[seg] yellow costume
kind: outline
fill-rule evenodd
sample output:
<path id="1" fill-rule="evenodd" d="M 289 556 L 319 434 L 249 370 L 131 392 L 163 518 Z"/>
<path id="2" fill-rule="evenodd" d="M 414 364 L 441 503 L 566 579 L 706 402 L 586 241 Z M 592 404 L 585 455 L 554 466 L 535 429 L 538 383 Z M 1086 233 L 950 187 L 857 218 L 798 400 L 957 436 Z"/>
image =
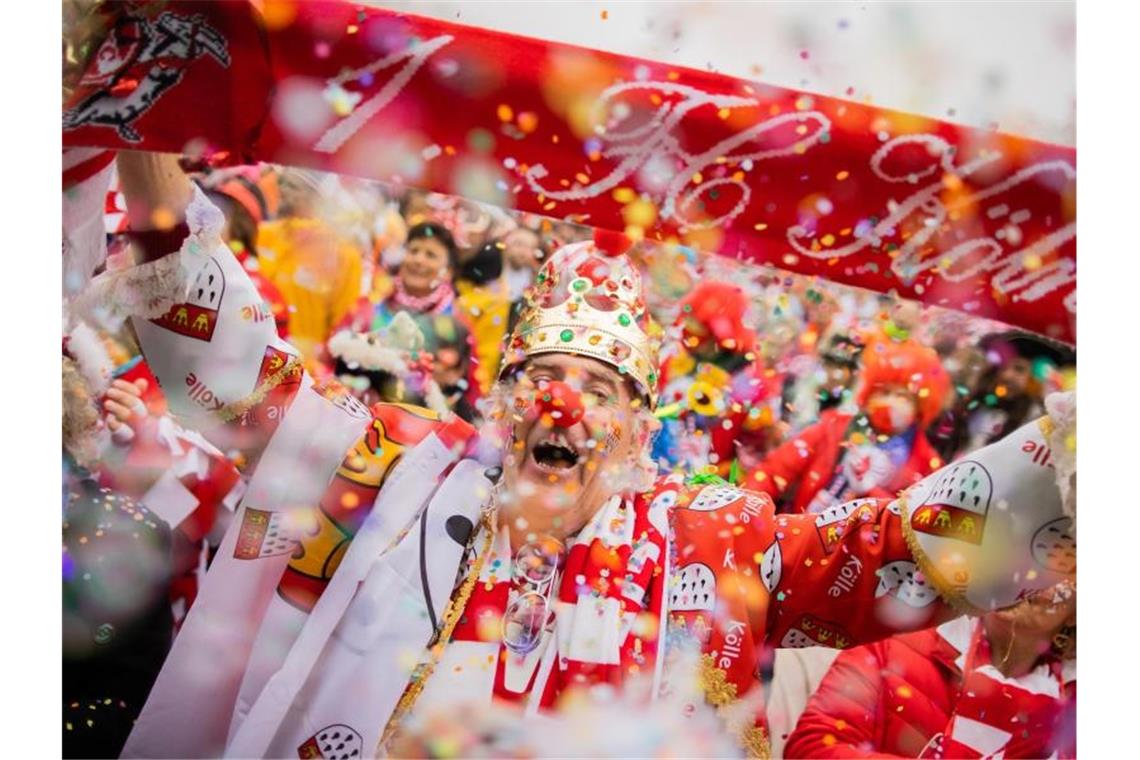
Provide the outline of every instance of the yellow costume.
<path id="1" fill-rule="evenodd" d="M 363 267 L 361 253 L 357 248 L 338 236 L 334 230 L 319 219 L 287 218 L 262 224 L 257 238 L 259 271 L 277 286 L 289 307 L 289 340 L 301 351 L 304 358 L 311 362 L 331 335 L 337 324 L 351 312 L 362 292 Z"/>
<path id="2" fill-rule="evenodd" d="M 500 280 L 488 286 L 474 286 L 466 282 L 457 282 L 458 295 L 455 308 L 467 323 L 476 343 L 475 352 L 478 359 L 475 376 L 483 395 L 488 393 L 497 373 L 501 357 L 502 345 L 509 319 L 510 303 L 504 283 Z"/>

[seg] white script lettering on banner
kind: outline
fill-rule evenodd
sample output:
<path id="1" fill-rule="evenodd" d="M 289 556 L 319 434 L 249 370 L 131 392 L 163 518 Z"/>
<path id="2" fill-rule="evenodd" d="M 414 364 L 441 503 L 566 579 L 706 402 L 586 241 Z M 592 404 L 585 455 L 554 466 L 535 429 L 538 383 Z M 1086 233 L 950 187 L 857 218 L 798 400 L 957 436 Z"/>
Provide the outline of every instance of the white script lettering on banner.
<path id="1" fill-rule="evenodd" d="M 1007 178 L 980 191 L 945 203 L 939 198 L 944 190 L 943 173 L 966 179 L 1004 158 L 994 150 L 959 166 L 954 165 L 955 148 L 940 137 L 928 134 L 899 136 L 887 142 L 872 155 L 869 168 L 884 182 L 914 184 L 931 177 L 933 181 L 889 208 L 887 214 L 873 226 L 855 230 L 856 241 L 838 248 L 813 248 L 811 242 L 819 231 L 796 226 L 787 229 L 787 241 L 797 252 L 817 260 L 841 259 L 881 245 L 884 239 L 895 235 L 900 224 L 914 215 L 919 228 L 901 244 L 889 267 L 904 282 L 911 282 L 919 273 L 932 268 L 931 258 L 937 258 L 937 274 L 948 282 L 962 282 L 985 272 L 995 272 L 990 280 L 994 290 L 1015 300 L 1033 302 L 1058 289 L 1076 283 L 1076 262 L 1062 258 L 1045 264 L 1035 263 L 1077 236 L 1075 220 L 1019 249 L 1020 234 L 1001 233 L 963 240 L 947 250 L 919 253 L 950 219 L 950 235 L 954 233 L 955 212 L 977 205 L 992 219 L 1009 213 L 1008 206 L 1001 202 L 1003 194 L 1044 174 L 1058 174 L 1065 183 L 1075 180 L 1076 168 L 1064 161 L 1046 161 L 1024 167 Z M 885 168 L 901 151 L 913 146 L 924 147 L 931 163 L 921 170 L 897 173 Z M 1064 299 L 1065 309 L 1075 314 L 1075 290 Z M 1016 211 L 1011 216 L 1011 226 L 1021 219 Z"/>
<path id="2" fill-rule="evenodd" d="M 628 82 L 611 86 L 601 93 L 595 108 L 614 117 L 599 134 L 607 146 L 599 152 L 603 157 L 620 161 L 610 172 L 588 185 L 562 190 L 545 187 L 539 182 L 550 174 L 542 163 L 529 168 L 525 177 L 531 189 L 554 201 L 572 201 L 596 197 L 615 188 L 639 171 L 654 165 L 666 168 L 668 179 L 650 193 L 659 206 L 663 219 L 677 219 L 683 231 L 721 226 L 729 223 L 743 212 L 751 198 L 751 189 L 744 181 L 729 177 L 704 179 L 686 191 L 695 176 L 718 163 L 756 163 L 780 157 L 803 154 L 818 144 L 831 127 L 831 121 L 817 110 L 784 114 L 764 120 L 721 140 L 700 153 L 691 153 L 682 147 L 680 129 L 686 117 L 698 108 L 708 106 L 718 111 L 740 108 L 758 108 L 762 104 L 754 99 L 731 95 L 714 95 L 686 85 L 658 82 Z M 689 217 L 691 206 L 711 190 L 734 187 L 741 194 L 734 207 L 714 219 L 696 220 Z M 621 131 L 619 123 L 634 112 L 629 104 L 618 97 L 636 90 L 663 97 L 662 101 L 645 122 Z M 736 148 L 762 137 L 770 139 L 776 145 L 752 152 L 732 153 Z M 680 96 L 681 100 L 670 100 L 663 96 Z"/>
<path id="3" fill-rule="evenodd" d="M 443 48 L 455 39 L 450 35 L 442 35 L 413 45 L 410 49 L 393 53 L 360 68 L 346 71 L 326 81 L 329 89 L 342 88 L 345 84 L 373 75 L 377 72 L 402 63 L 402 67 L 370 98 L 357 106 L 338 123 L 325 131 L 314 146 L 315 150 L 327 153 L 335 153 L 372 118 L 397 97 L 432 54 Z"/>

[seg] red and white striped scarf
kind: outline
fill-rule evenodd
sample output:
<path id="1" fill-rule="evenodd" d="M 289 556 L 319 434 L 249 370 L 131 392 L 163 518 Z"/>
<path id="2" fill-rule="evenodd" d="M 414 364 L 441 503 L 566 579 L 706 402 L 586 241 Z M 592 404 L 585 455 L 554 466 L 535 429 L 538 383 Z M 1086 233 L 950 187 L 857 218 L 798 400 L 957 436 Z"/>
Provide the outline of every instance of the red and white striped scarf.
<path id="1" fill-rule="evenodd" d="M 414 314 L 445 314 L 454 300 L 455 292 L 450 282 L 442 281 L 429 293 L 423 296 L 414 296 L 405 289 L 402 279 L 398 275 L 394 280 L 394 290 L 390 297 L 390 306 L 392 311 L 405 310 L 410 311 Z"/>
<path id="2" fill-rule="evenodd" d="M 544 632 L 538 648 L 526 655 L 518 655 L 502 645 L 501 620 L 507 608 L 520 592 L 511 579 L 512 555 L 506 526 L 499 529 L 462 617 L 438 666 L 425 688 L 422 706 L 457 700 L 493 697 L 516 703 L 527 703 L 530 711 L 553 706 L 568 688 L 605 683 L 619 687 L 628 676 L 653 675 L 659 658 L 660 627 L 666 540 L 648 519 L 648 508 L 638 500 L 617 495 L 608 501 L 570 545 L 553 602 L 556 611 L 555 622 Z"/>
<path id="3" fill-rule="evenodd" d="M 960 618 L 938 627 L 939 634 L 961 653 L 954 664 L 962 668 L 962 684 L 952 718 L 945 731 L 932 738 L 919 757 L 928 758 L 1021 757 L 1075 757 L 1075 660 L 1061 660 L 1053 656 L 1044 656 L 1030 672 L 1018 677 L 1006 677 L 996 666 L 993 652 L 980 619 Z"/>

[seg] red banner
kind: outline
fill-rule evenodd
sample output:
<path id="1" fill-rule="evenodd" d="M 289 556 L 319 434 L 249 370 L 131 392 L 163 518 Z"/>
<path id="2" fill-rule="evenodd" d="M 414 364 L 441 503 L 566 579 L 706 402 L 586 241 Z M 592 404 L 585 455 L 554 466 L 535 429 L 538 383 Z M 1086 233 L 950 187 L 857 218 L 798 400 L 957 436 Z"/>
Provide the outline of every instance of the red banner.
<path id="1" fill-rule="evenodd" d="M 64 114 L 64 145 L 207 153 L 228 163 L 268 161 L 411 185 L 665 242 L 676 241 L 718 253 L 994 318 L 1072 343 L 1075 339 L 1075 150 L 826 97 L 758 84 L 710 73 L 339 2 L 264 2 L 261 12 L 243 2 L 172 2 L 118 6 L 118 20 Z"/>

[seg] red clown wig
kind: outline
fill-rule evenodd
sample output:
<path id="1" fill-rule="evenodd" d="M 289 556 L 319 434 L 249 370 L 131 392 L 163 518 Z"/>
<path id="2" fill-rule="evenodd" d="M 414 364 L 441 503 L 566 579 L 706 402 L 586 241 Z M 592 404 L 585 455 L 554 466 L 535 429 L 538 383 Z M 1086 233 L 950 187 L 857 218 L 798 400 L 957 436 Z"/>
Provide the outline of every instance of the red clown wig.
<path id="1" fill-rule="evenodd" d="M 912 340 L 897 342 L 883 338 L 876 338 L 870 342 L 862 354 L 861 384 L 855 399 L 860 407 L 865 407 L 869 397 L 876 390 L 891 386 L 895 386 L 907 389 L 915 399 L 921 423 L 924 427 L 930 424 L 942 409 L 950 388 L 950 380 L 935 351 Z"/>
<path id="2" fill-rule="evenodd" d="M 715 280 L 700 283 L 681 301 L 681 310 L 677 320 L 684 328 L 685 345 L 689 348 L 708 341 L 714 342 L 719 349 L 742 354 L 755 350 L 756 333 L 745 324 L 749 298 L 739 286 Z"/>

